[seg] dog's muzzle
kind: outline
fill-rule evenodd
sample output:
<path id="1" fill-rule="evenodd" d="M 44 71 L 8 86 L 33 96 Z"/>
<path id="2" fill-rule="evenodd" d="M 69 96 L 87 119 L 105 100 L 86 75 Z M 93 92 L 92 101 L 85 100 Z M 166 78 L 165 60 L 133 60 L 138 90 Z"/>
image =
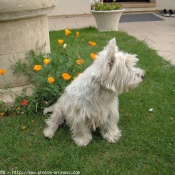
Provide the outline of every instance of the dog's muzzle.
<path id="1" fill-rule="evenodd" d="M 145 77 L 145 75 L 142 75 L 141 78 L 144 79 Z"/>

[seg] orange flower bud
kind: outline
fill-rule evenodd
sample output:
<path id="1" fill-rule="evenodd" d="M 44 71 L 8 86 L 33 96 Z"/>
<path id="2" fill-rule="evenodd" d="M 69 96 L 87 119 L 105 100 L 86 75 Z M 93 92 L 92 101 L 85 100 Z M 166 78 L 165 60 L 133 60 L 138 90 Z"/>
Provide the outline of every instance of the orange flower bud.
<path id="1" fill-rule="evenodd" d="M 62 45 L 64 41 L 65 40 L 59 39 L 58 42 L 59 45 Z"/>
<path id="2" fill-rule="evenodd" d="M 48 82 L 51 84 L 55 81 L 53 77 L 48 77 Z"/>
<path id="3" fill-rule="evenodd" d="M 46 58 L 43 60 L 43 61 L 45 65 L 49 64 L 50 62 L 50 60 Z"/>
<path id="4" fill-rule="evenodd" d="M 5 74 L 5 70 L 4 69 L 0 69 L 0 74 L 3 75 Z"/>
<path id="5" fill-rule="evenodd" d="M 40 65 L 35 65 L 34 68 L 34 70 L 39 71 L 41 70 L 42 66 Z"/>
<path id="6" fill-rule="evenodd" d="M 84 62 L 84 60 L 82 59 L 78 59 L 80 60 L 76 60 L 76 62 L 78 65 L 82 65 Z"/>
<path id="7" fill-rule="evenodd" d="M 72 77 L 67 73 L 63 73 L 62 76 L 62 77 L 64 80 L 68 80 Z"/>
<path id="8" fill-rule="evenodd" d="M 90 55 L 92 59 L 92 60 L 96 60 L 96 54 L 95 53 L 91 53 Z"/>
<path id="9" fill-rule="evenodd" d="M 65 31 L 65 35 L 67 36 L 72 32 L 70 30 L 66 29 Z"/>
<path id="10" fill-rule="evenodd" d="M 75 32 L 77 33 L 75 34 L 77 38 L 79 36 L 79 32 Z"/>
<path id="11" fill-rule="evenodd" d="M 96 44 L 95 42 L 91 41 L 89 41 L 90 46 L 94 47 Z"/>

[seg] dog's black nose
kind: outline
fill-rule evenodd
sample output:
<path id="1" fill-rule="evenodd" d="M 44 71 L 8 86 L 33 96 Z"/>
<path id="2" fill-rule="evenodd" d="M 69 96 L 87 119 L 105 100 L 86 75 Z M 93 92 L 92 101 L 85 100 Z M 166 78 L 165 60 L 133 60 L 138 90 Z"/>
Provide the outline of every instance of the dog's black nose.
<path id="1" fill-rule="evenodd" d="M 143 75 L 140 77 L 143 79 L 146 77 Z"/>

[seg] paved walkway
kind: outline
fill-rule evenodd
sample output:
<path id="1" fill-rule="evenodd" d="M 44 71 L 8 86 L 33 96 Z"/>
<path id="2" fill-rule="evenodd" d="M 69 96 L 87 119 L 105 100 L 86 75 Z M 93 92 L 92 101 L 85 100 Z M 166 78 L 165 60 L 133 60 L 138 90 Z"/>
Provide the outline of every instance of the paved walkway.
<path id="1" fill-rule="evenodd" d="M 149 46 L 157 51 L 157 53 L 165 59 L 168 60 L 173 64 L 175 64 L 175 17 L 164 17 L 160 17 L 166 20 L 162 21 L 158 21 L 142 22 L 133 22 L 119 23 L 119 29 L 120 31 L 124 31 L 140 40 L 144 40 Z M 91 26 L 95 26 L 96 28 L 96 23 L 94 17 L 91 15 L 83 15 L 83 16 L 55 17 L 49 17 L 49 30 L 59 30 L 69 28 L 69 29 L 74 28 L 81 28 Z"/>

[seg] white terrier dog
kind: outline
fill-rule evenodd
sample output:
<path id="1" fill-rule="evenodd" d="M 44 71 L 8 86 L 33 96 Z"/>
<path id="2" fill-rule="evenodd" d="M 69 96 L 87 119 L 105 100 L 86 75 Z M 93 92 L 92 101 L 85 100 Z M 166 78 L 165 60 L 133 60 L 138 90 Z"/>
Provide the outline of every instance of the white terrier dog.
<path id="1" fill-rule="evenodd" d="M 117 122 L 119 121 L 118 102 L 117 96 L 123 92 L 126 92 L 131 90 L 138 86 L 143 80 L 145 71 L 138 68 L 134 67 L 138 60 L 135 55 L 125 53 L 118 51 L 115 39 L 110 40 L 106 47 L 98 54 L 97 58 L 90 67 L 89 67 L 80 75 L 66 88 L 64 93 L 58 100 L 55 104 L 47 108 L 45 108 L 44 113 L 53 112 L 50 118 L 46 120 L 47 127 L 44 130 L 44 136 L 48 138 L 52 138 L 53 134 L 57 130 L 58 126 L 62 124 L 65 119 L 70 128 L 72 133 L 72 137 L 75 142 L 78 146 L 84 146 L 88 144 L 92 139 L 91 132 L 92 128 L 94 130 L 99 126 L 102 137 L 111 143 L 114 143 L 120 139 L 121 133 L 117 126 Z"/>

